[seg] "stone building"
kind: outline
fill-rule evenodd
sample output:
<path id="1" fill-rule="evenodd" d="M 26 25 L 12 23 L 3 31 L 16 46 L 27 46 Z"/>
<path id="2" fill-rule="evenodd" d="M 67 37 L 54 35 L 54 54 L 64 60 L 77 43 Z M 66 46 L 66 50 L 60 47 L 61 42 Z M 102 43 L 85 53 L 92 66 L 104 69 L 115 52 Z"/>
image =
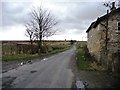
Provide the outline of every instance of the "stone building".
<path id="1" fill-rule="evenodd" d="M 101 17 L 97 18 L 97 20 L 91 23 L 91 24 L 87 30 L 86 32 L 88 37 L 87 46 L 91 55 L 95 57 L 98 63 L 103 66 L 108 70 L 115 72 L 120 72 L 120 65 L 119 67 L 120 63 L 120 7 L 116 9 L 115 8 L 105 15 Z"/>

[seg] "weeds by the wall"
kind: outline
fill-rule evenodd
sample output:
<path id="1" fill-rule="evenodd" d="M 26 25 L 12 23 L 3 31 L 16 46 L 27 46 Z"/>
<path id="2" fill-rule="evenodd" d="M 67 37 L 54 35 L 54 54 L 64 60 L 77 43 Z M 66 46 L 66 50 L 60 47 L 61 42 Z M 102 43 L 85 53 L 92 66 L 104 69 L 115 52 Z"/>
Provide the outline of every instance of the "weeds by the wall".
<path id="1" fill-rule="evenodd" d="M 79 43 L 77 46 L 77 55 L 76 53 L 77 59 L 77 65 L 80 70 L 94 71 L 104 71 L 104 68 L 102 66 L 98 65 L 94 57 L 95 56 L 91 56 L 86 45 L 84 44 L 85 45 L 80 45 L 83 43 Z"/>
<path id="2" fill-rule="evenodd" d="M 80 70 L 89 70 L 90 69 L 90 65 L 88 61 L 86 61 L 84 56 L 84 52 L 81 48 L 81 50 L 78 50 L 77 53 L 77 65 Z"/>

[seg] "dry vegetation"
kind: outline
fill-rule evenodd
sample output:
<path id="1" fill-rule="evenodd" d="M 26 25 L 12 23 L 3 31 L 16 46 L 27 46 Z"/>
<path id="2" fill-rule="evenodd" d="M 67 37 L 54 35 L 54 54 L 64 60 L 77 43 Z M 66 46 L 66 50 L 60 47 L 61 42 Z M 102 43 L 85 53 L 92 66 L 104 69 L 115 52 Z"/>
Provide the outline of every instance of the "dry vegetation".
<path id="1" fill-rule="evenodd" d="M 32 47 L 29 41 L 8 41 L 10 42 L 5 41 L 5 43 L 3 40 L 2 45 L 2 55 L 3 59 L 1 60 L 17 60 L 15 59 L 19 60 L 24 59 L 28 59 L 40 56 L 52 54 L 57 53 L 61 51 L 63 51 L 69 48 L 71 45 L 69 41 L 65 42 L 67 41 L 44 41 L 42 47 L 41 51 L 39 53 L 38 48 L 37 42 L 33 42 L 33 43 Z"/>
<path id="2" fill-rule="evenodd" d="M 96 63 L 96 59 L 92 56 L 90 54 L 88 50 L 86 44 L 87 46 L 86 42 L 79 42 L 77 46 L 77 64 L 79 69 L 81 70 L 94 71 L 104 71 L 104 68 Z"/>

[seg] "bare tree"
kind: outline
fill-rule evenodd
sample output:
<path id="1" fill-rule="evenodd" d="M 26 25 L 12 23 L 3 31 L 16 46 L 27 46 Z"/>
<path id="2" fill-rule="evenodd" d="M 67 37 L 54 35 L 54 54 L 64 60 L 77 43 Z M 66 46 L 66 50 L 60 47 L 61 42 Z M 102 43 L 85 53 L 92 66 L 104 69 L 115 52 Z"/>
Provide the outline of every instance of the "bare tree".
<path id="1" fill-rule="evenodd" d="M 110 10 L 112 8 L 111 3 L 109 0 L 108 2 L 104 2 L 103 4 L 104 6 L 109 8 Z"/>
<path id="2" fill-rule="evenodd" d="M 26 36 L 30 38 L 31 46 L 33 44 L 33 40 L 35 37 L 33 29 L 33 23 L 31 22 L 32 23 L 28 23 L 24 26 L 26 26 Z M 32 24 L 32 25 L 31 26 L 31 24 Z"/>
<path id="3" fill-rule="evenodd" d="M 40 7 L 37 8 L 39 9 L 34 9 L 31 13 L 32 18 L 30 19 L 33 19 L 29 22 L 30 23 L 26 25 L 26 29 L 27 27 L 26 31 L 27 31 L 31 41 L 34 37 L 36 40 L 38 40 L 38 45 L 39 49 L 41 49 L 42 43 L 43 38 L 48 37 L 54 35 L 56 31 L 55 30 L 55 26 L 59 23 L 55 20 L 57 19 L 50 13 L 51 12 Z"/>
<path id="4" fill-rule="evenodd" d="M 115 8 L 115 7 L 119 8 L 120 6 L 120 1 L 118 0 L 113 1 L 111 0 L 112 1 L 107 1 L 103 2 L 103 4 L 104 6 L 109 8 L 111 10 Z"/>

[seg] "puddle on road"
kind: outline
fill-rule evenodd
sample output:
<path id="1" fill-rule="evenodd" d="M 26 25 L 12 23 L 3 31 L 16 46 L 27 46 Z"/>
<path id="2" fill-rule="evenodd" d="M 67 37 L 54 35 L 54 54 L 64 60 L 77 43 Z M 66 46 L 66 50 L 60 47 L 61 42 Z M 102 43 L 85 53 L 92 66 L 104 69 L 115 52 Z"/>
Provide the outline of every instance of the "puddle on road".
<path id="1" fill-rule="evenodd" d="M 6 70 L 2 70 L 2 73 L 6 73 L 8 71 Z"/>
<path id="2" fill-rule="evenodd" d="M 30 73 L 34 73 L 38 71 L 34 70 L 32 71 L 30 71 Z"/>

